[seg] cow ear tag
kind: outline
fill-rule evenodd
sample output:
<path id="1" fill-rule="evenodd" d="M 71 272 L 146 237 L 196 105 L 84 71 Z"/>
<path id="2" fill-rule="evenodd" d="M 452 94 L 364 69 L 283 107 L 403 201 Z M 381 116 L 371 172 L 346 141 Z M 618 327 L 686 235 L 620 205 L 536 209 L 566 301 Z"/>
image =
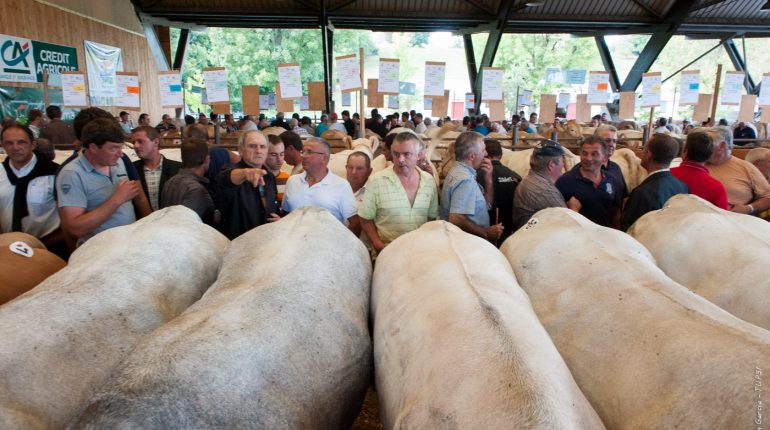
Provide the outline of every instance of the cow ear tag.
<path id="1" fill-rule="evenodd" d="M 11 252 L 20 255 L 24 257 L 31 258 L 34 254 L 33 249 L 26 243 L 19 241 L 12 243 L 9 248 Z"/>
<path id="2" fill-rule="evenodd" d="M 532 228 L 537 225 L 539 221 L 538 220 L 537 218 L 532 217 L 527 223 L 525 227 L 525 229 L 529 229 Z"/>

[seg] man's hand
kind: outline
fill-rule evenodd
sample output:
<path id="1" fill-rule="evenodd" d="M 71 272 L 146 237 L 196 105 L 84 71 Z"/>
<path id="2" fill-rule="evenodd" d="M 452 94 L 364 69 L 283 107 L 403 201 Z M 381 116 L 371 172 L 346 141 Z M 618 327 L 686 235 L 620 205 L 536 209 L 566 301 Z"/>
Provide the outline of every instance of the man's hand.
<path id="1" fill-rule="evenodd" d="M 129 181 L 124 181 L 120 182 L 113 193 L 111 197 L 120 205 L 124 203 L 132 200 L 139 195 L 142 191 L 141 185 L 138 180 L 133 180 Z"/>
<path id="2" fill-rule="evenodd" d="M 250 168 L 246 168 L 248 169 L 244 169 L 245 180 L 251 183 L 255 188 L 260 186 L 264 186 L 265 184 L 263 176 L 267 173 L 265 169 Z"/>
<path id="3" fill-rule="evenodd" d="M 270 213 L 267 218 L 266 221 L 269 222 L 275 222 L 280 220 L 281 218 L 278 214 L 274 213 Z"/>
<path id="4" fill-rule="evenodd" d="M 753 210 L 747 205 L 739 204 L 732 205 L 734 204 L 728 204 L 729 210 L 733 212 L 744 214 L 751 215 L 753 214 Z"/>
<path id="5" fill-rule="evenodd" d="M 577 199 L 573 195 L 566 203 L 567 208 L 568 208 L 576 212 L 579 212 L 582 206 L 582 205 L 578 199 Z"/>
<path id="6" fill-rule="evenodd" d="M 479 169 L 483 174 L 486 182 L 491 183 L 492 179 L 492 175 L 493 167 L 490 159 L 488 158 L 484 158 L 481 163 Z"/>
<path id="7" fill-rule="evenodd" d="M 486 229 L 486 238 L 490 241 L 494 242 L 498 240 L 502 234 L 504 229 L 502 223 L 497 223 L 499 224 L 492 225 Z"/>

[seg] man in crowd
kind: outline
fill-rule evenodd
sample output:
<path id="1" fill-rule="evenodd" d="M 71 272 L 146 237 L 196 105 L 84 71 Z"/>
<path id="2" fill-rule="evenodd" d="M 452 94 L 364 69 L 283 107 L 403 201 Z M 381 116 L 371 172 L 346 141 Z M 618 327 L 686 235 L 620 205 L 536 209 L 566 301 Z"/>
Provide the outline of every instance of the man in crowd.
<path id="1" fill-rule="evenodd" d="M 122 129 L 115 119 L 105 118 L 98 118 L 91 121 L 83 128 L 80 140 L 84 148 L 77 158 L 63 167 L 57 178 L 56 188 L 62 228 L 68 235 L 77 239 L 79 245 L 98 233 L 107 229 L 132 223 L 136 219 L 132 200 L 142 193 L 140 182 L 136 180 L 128 180 L 125 163 L 121 161 L 124 137 Z"/>
<path id="2" fill-rule="evenodd" d="M 121 111 L 119 114 L 119 121 L 120 125 L 123 130 L 125 135 L 130 135 L 134 127 L 130 117 L 129 113 L 125 111 Z"/>
<path id="3" fill-rule="evenodd" d="M 440 213 L 441 219 L 453 223 L 465 231 L 493 242 L 497 241 L 501 235 L 504 228 L 501 223 L 490 225 L 488 209 L 492 206 L 494 195 L 492 176 L 492 163 L 487 157 L 482 134 L 474 132 L 462 132 L 455 142 L 455 154 L 456 164 L 448 173 L 444 181 L 440 201 Z M 482 171 L 484 179 L 484 187 L 480 186 L 476 180 L 477 171 Z"/>
<path id="4" fill-rule="evenodd" d="M 151 120 L 149 114 L 145 113 L 141 113 L 138 119 L 138 125 L 141 126 L 145 125 L 147 126 L 151 126 Z"/>
<path id="5" fill-rule="evenodd" d="M 371 163 L 369 156 L 363 152 L 355 151 L 349 155 L 346 161 L 346 180 L 350 183 L 354 196 L 359 212 L 363 203 L 367 188 L 367 182 L 372 172 Z"/>
<path id="6" fill-rule="evenodd" d="M 525 225 L 532 215 L 543 209 L 551 207 L 567 207 L 578 212 L 580 208 L 579 202 L 573 197 L 566 204 L 563 196 L 554 183 L 562 176 L 564 169 L 564 148 L 556 142 L 546 141 L 534 148 L 530 163 L 530 171 L 516 189 L 514 197 L 512 221 L 514 232 Z"/>
<path id="7" fill-rule="evenodd" d="M 669 198 L 678 194 L 689 194 L 689 189 L 687 185 L 672 175 L 669 169 L 671 161 L 678 155 L 679 145 L 675 139 L 665 134 L 655 134 L 644 147 L 641 157 L 641 164 L 648 173 L 647 178 L 637 187 L 631 193 L 624 208 L 621 220 L 621 230 L 626 231 L 640 217 L 650 211 L 661 209 Z"/>
<path id="8" fill-rule="evenodd" d="M 372 120 L 367 126 L 368 129 L 380 136 L 380 138 L 383 138 L 387 135 L 388 131 L 383 123 L 383 117 L 378 113 L 370 120 Z"/>
<path id="9" fill-rule="evenodd" d="M 72 144 L 75 140 L 75 135 L 72 126 L 61 121 L 62 111 L 58 106 L 51 105 L 46 108 L 46 115 L 49 119 L 48 123 L 41 132 L 40 138 L 41 137 L 49 140 L 54 147 L 54 148 Z"/>
<path id="10" fill-rule="evenodd" d="M 330 158 L 331 150 L 327 142 L 321 138 L 311 137 L 304 142 L 302 154 L 302 166 L 305 170 L 300 174 L 291 176 L 287 182 L 283 203 L 283 211 L 288 212 L 307 206 L 317 206 L 326 209 L 336 218 L 342 222 L 348 220 L 351 231 L 356 235 L 360 235 L 360 222 L 351 186 L 345 179 L 339 177 L 330 171 L 327 166 Z"/>
<path id="11" fill-rule="evenodd" d="M 628 193 L 624 177 L 619 165 L 610 159 L 616 150 L 617 146 L 617 130 L 614 126 L 607 124 L 602 124 L 596 128 L 594 135 L 604 140 L 607 144 L 607 156 L 602 168 L 608 172 L 615 175 L 620 180 L 622 187 L 621 195 L 624 198 L 628 197 Z"/>
<path id="12" fill-rule="evenodd" d="M 538 114 L 534 112 L 532 112 L 529 117 L 529 123 L 533 125 L 537 124 L 538 118 Z"/>
<path id="13" fill-rule="evenodd" d="M 433 177 L 417 167 L 417 162 L 424 156 L 424 144 L 414 133 L 402 132 L 393 137 L 391 148 L 394 164 L 371 178 L 364 199 L 363 205 L 359 209 L 363 230 L 377 252 L 401 235 L 418 228 L 427 221 L 435 219 L 438 215 L 438 191 Z"/>
<path id="14" fill-rule="evenodd" d="M 354 121 L 351 118 L 350 114 L 348 110 L 345 110 L 341 112 L 343 123 L 346 133 L 353 138 L 356 138 L 356 129 Z"/>
<path id="15" fill-rule="evenodd" d="M 194 138 L 184 140 L 181 145 L 182 167 L 177 174 L 166 182 L 162 189 L 161 208 L 176 205 L 182 205 L 196 212 L 203 222 L 214 227 L 216 222 L 215 217 L 215 208 L 213 200 L 207 188 L 209 181 L 204 176 L 209 167 L 209 150 L 206 141 Z"/>
<path id="16" fill-rule="evenodd" d="M 323 133 L 329 129 L 329 116 L 325 113 L 323 113 L 320 118 L 320 122 L 316 127 L 314 135 L 319 138 Z"/>
<path id="17" fill-rule="evenodd" d="M 347 131 L 344 124 L 338 121 L 338 116 L 336 113 L 332 113 L 331 116 L 331 120 L 328 129 L 331 130 L 335 130 L 339 131 L 343 133 L 347 133 Z"/>
<path id="18" fill-rule="evenodd" d="M 535 128 L 531 125 L 529 121 L 525 120 L 521 120 L 519 123 L 519 130 L 527 133 L 532 134 L 536 133 L 536 132 Z"/>
<path id="19" fill-rule="evenodd" d="M 240 130 L 245 131 L 258 130 L 257 124 L 252 120 L 253 116 L 245 116 L 241 119 L 243 119 L 242 123 L 240 127 Z"/>
<path id="20" fill-rule="evenodd" d="M 282 112 L 277 112 L 275 120 L 269 125 L 272 127 L 282 127 L 288 131 L 292 130 L 289 124 L 284 118 L 284 113 Z"/>
<path id="21" fill-rule="evenodd" d="M 41 239 L 55 232 L 59 227 L 60 223 L 53 194 L 54 179 L 58 164 L 45 158 L 37 156 L 34 151 L 36 144 L 30 129 L 22 125 L 14 123 L 3 128 L 1 135 L 2 147 L 7 155 L 0 169 L 0 234 L 14 231 L 27 233 Z"/>
<path id="22" fill-rule="evenodd" d="M 746 155 L 745 160 L 750 163 L 751 163 L 770 181 L 770 149 L 766 148 L 754 148 L 749 151 Z"/>
<path id="23" fill-rule="evenodd" d="M 285 159 L 285 163 L 292 168 L 288 170 L 291 176 L 301 173 L 303 168 L 303 156 L 302 158 L 303 142 L 299 135 L 290 131 L 287 131 L 280 134 L 279 136 L 284 145 Z M 286 165 L 281 169 L 287 170 Z"/>
<path id="24" fill-rule="evenodd" d="M 729 210 L 739 213 L 754 215 L 770 209 L 770 185 L 768 181 L 756 167 L 750 163 L 732 155 L 733 144 L 731 131 L 726 127 L 714 127 L 706 130 L 714 142 L 714 152 L 706 165 L 712 176 L 723 184 L 727 193 Z"/>
<path id="25" fill-rule="evenodd" d="M 424 124 L 423 117 L 422 113 L 416 113 L 414 116 L 414 122 L 415 126 L 414 129 L 415 133 L 424 134 L 427 130 L 427 126 Z"/>
<path id="26" fill-rule="evenodd" d="M 31 109 L 28 114 L 29 128 L 32 132 L 35 139 L 39 138 L 41 134 L 41 131 L 44 125 L 44 121 L 42 111 L 35 109 Z"/>
<path id="27" fill-rule="evenodd" d="M 620 219 L 620 209 L 623 197 L 622 191 L 623 187 L 622 180 L 611 174 L 604 171 L 602 167 L 607 157 L 608 151 L 606 141 L 595 136 L 590 136 L 581 143 L 580 150 L 580 163 L 571 170 L 560 177 L 555 184 L 567 202 L 574 197 L 580 204 L 580 213 L 593 222 L 600 225 L 615 228 L 619 227 Z"/>
<path id="28" fill-rule="evenodd" d="M 275 177 L 263 167 L 268 153 L 268 143 L 266 138 L 260 131 L 250 131 L 243 134 L 239 139 L 238 148 L 241 158 L 239 162 L 224 169 L 217 175 L 217 188 L 221 201 L 220 208 L 222 217 L 220 230 L 229 238 L 233 239 L 259 225 L 278 220 L 279 205 Z"/>
<path id="29" fill-rule="evenodd" d="M 266 168 L 276 179 L 277 194 L 277 198 L 280 203 L 283 199 L 283 197 L 285 190 L 286 182 L 290 176 L 289 172 L 285 171 L 281 169 L 284 163 L 285 157 L 285 147 L 283 142 L 279 136 L 272 135 L 268 135 L 268 151 L 265 164 Z"/>
<path id="30" fill-rule="evenodd" d="M 181 163 L 173 160 L 166 159 L 159 151 L 160 135 L 156 129 L 146 126 L 140 126 L 132 131 L 132 140 L 136 154 L 140 159 L 133 162 L 139 176 L 143 191 L 148 198 L 153 210 L 159 210 L 163 187 L 168 179 L 177 174 L 182 165 Z"/>
<path id="31" fill-rule="evenodd" d="M 500 238 L 500 244 L 513 233 L 512 216 L 514 194 L 518 185 L 522 180 L 521 176 L 501 163 L 502 153 L 502 148 L 499 141 L 492 139 L 486 139 L 485 144 L 486 152 L 492 164 L 492 180 L 494 196 L 492 206 L 489 211 L 489 219 L 503 224 L 504 230 Z M 484 174 L 481 172 L 477 172 L 477 180 L 482 186 L 484 183 Z"/>
<path id="32" fill-rule="evenodd" d="M 688 133 L 683 154 L 683 161 L 679 166 L 671 169 L 671 174 L 678 179 L 688 185 L 690 193 L 698 196 L 722 209 L 728 210 L 728 203 L 726 191 L 722 183 L 710 175 L 705 165 L 713 153 L 714 148 L 713 141 L 709 134 L 703 131 Z"/>
<path id="33" fill-rule="evenodd" d="M 754 129 L 746 124 L 744 121 L 740 121 L 733 131 L 733 139 L 756 139 L 756 133 Z M 734 145 L 741 147 L 752 146 L 756 145 L 756 140 L 750 140 L 748 141 L 735 141 Z"/>
<path id="34" fill-rule="evenodd" d="M 654 130 L 653 128 L 653 133 L 663 133 L 668 134 L 671 130 L 671 129 L 669 125 L 667 125 L 667 119 L 664 117 L 660 117 L 657 121 L 657 126 Z"/>

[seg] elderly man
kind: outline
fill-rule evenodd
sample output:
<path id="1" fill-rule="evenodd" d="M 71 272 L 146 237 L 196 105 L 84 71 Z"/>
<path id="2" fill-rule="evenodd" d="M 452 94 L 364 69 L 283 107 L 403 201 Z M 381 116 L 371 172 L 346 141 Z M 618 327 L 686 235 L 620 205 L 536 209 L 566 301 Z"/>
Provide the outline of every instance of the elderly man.
<path id="1" fill-rule="evenodd" d="M 305 172 L 290 177 L 287 183 L 283 203 L 283 211 L 288 212 L 307 206 L 315 206 L 325 208 L 336 218 L 342 222 L 348 219 L 350 228 L 356 236 L 360 234 L 360 222 L 351 186 L 346 180 L 337 176 L 329 170 L 327 166 L 330 158 L 331 150 L 327 142 L 323 139 L 315 137 L 309 137 L 304 144 L 302 154 L 302 166 Z"/>
<path id="2" fill-rule="evenodd" d="M 620 223 L 620 209 L 623 197 L 623 181 L 612 174 L 605 172 L 602 167 L 608 155 L 607 142 L 595 136 L 590 136 L 581 143 L 580 150 L 580 156 L 581 162 L 571 170 L 560 177 L 555 184 L 564 197 L 565 201 L 569 201 L 573 196 L 580 204 L 580 213 L 590 220 L 599 225 L 618 228 Z"/>
<path id="3" fill-rule="evenodd" d="M 493 204 L 489 211 L 490 220 L 493 219 L 502 223 L 504 227 L 504 231 L 500 238 L 501 243 L 509 236 L 513 233 L 512 214 L 514 194 L 518 185 L 522 180 L 521 176 L 501 163 L 502 154 L 502 148 L 499 141 L 492 139 L 485 139 L 485 146 L 487 154 L 492 164 L 492 171 L 494 195 Z M 480 184 L 484 184 L 484 174 L 478 171 L 477 180 Z"/>
<path id="4" fill-rule="evenodd" d="M 626 231 L 640 217 L 650 211 L 661 209 L 669 198 L 678 194 L 689 194 L 689 186 L 672 175 L 669 169 L 671 161 L 678 155 L 679 145 L 675 139 L 665 134 L 656 134 L 643 148 L 641 164 L 648 172 L 647 178 L 637 187 L 631 193 L 624 208 L 621 220 L 621 230 Z"/>
<path id="5" fill-rule="evenodd" d="M 712 176 L 723 184 L 727 193 L 729 210 L 740 213 L 752 215 L 763 212 L 770 208 L 770 185 L 768 181 L 756 167 L 750 163 L 732 155 L 732 134 L 728 127 L 714 127 L 706 130 L 714 142 L 714 152 L 706 165 Z"/>
<path id="6" fill-rule="evenodd" d="M 283 142 L 279 136 L 272 135 L 268 135 L 268 152 L 265 164 L 268 171 L 275 177 L 278 195 L 278 202 L 282 201 L 285 190 L 286 182 L 290 176 L 289 172 L 282 170 L 281 169 L 284 163 L 285 155 L 285 147 Z"/>
<path id="7" fill-rule="evenodd" d="M 63 167 L 57 178 L 56 188 L 62 228 L 66 234 L 77 239 L 78 245 L 102 231 L 134 222 L 135 218 L 134 206 L 131 201 L 142 193 L 141 185 L 138 180 L 128 180 L 125 163 L 121 161 L 124 137 L 122 129 L 116 120 L 108 118 L 97 118 L 87 123 L 82 130 L 81 141 L 84 148 L 77 158 Z"/>
<path id="8" fill-rule="evenodd" d="M 71 125 L 65 123 L 61 120 L 62 112 L 58 106 L 51 105 L 46 108 L 46 115 L 49 119 L 48 124 L 42 129 L 40 137 L 41 137 L 49 140 L 54 147 L 54 148 L 72 144 L 75 140 L 75 134 Z"/>
<path id="9" fill-rule="evenodd" d="M 750 163 L 751 163 L 770 181 L 770 149 L 766 148 L 754 148 L 749 151 L 746 155 L 745 160 Z"/>
<path id="10" fill-rule="evenodd" d="M 3 149 L 7 155 L 0 170 L 0 234 L 13 231 L 27 233 L 38 238 L 42 238 L 56 231 L 60 224 L 53 193 L 54 179 L 58 164 L 34 153 L 36 144 L 31 131 L 22 125 L 14 123 L 4 128 L 0 135 Z"/>
<path id="11" fill-rule="evenodd" d="M 238 162 L 223 169 L 216 177 L 219 203 L 222 218 L 220 230 L 229 238 L 233 239 L 259 225 L 278 220 L 279 205 L 275 177 L 263 167 L 268 153 L 268 142 L 265 136 L 259 131 L 247 131 L 239 137 L 238 149 L 242 159 Z"/>
<path id="12" fill-rule="evenodd" d="M 346 179 L 350 184 L 356 200 L 357 208 L 360 210 L 362 206 L 367 188 L 367 182 L 372 172 L 370 157 L 366 153 L 359 151 L 355 151 L 349 155 L 346 161 Z"/>
<path id="13" fill-rule="evenodd" d="M 148 126 L 140 126 L 133 130 L 132 137 L 134 148 L 139 160 L 133 162 L 139 176 L 143 191 L 148 198 L 153 210 L 159 210 L 162 191 L 167 180 L 177 174 L 182 165 L 180 162 L 167 159 L 159 152 L 160 134 L 156 129 Z"/>
<path id="14" fill-rule="evenodd" d="M 287 131 L 280 134 L 279 136 L 285 147 L 285 163 L 281 170 L 287 171 L 291 175 L 295 175 L 301 173 L 303 168 L 302 162 L 303 160 L 302 156 L 303 142 L 299 135 L 291 131 Z"/>
<path id="15" fill-rule="evenodd" d="M 602 168 L 606 171 L 614 175 L 619 178 L 622 184 L 622 193 L 623 198 L 628 197 L 628 193 L 623 174 L 619 165 L 610 159 L 617 147 L 617 130 L 614 126 L 607 124 L 603 124 L 596 128 L 594 135 L 606 141 L 607 145 L 607 156 Z"/>
<path id="16" fill-rule="evenodd" d="M 504 229 L 502 223 L 491 225 L 488 211 L 493 202 L 494 194 L 492 172 L 492 163 L 486 156 L 486 151 L 482 134 L 474 132 L 463 132 L 457 138 L 455 144 L 455 152 L 456 164 L 448 173 L 444 181 L 441 196 L 440 215 L 442 220 L 449 221 L 467 232 L 494 242 L 500 237 Z M 484 188 L 476 180 L 477 174 L 479 170 L 484 174 Z"/>
<path id="17" fill-rule="evenodd" d="M 728 210 L 727 194 L 722 183 L 710 175 L 705 163 L 709 160 L 714 150 L 713 141 L 708 133 L 701 131 L 688 133 L 683 154 L 683 161 L 679 166 L 671 169 L 671 174 L 689 186 L 690 193 L 698 196 L 724 210 Z"/>
<path id="18" fill-rule="evenodd" d="M 363 229 L 377 252 L 401 235 L 416 229 L 426 222 L 435 219 L 438 215 L 438 192 L 433 176 L 416 167 L 419 159 L 423 158 L 424 147 L 422 142 L 415 134 L 408 132 L 401 132 L 394 137 L 391 147 L 394 164 L 371 178 L 364 200 L 363 207 L 359 209 Z"/>
<path id="19" fill-rule="evenodd" d="M 554 185 L 557 179 L 562 176 L 564 169 L 564 148 L 556 142 L 550 141 L 545 141 L 534 148 L 530 163 L 530 171 L 517 187 L 514 195 L 512 221 L 512 227 L 514 231 L 524 226 L 534 213 L 549 207 L 567 207 L 578 212 L 580 208 L 579 202 L 573 197 L 566 204 L 563 195 Z"/>
<path id="20" fill-rule="evenodd" d="M 161 199 L 161 208 L 176 205 L 182 205 L 196 212 L 203 222 L 209 225 L 215 225 L 215 208 L 213 200 L 207 188 L 209 181 L 204 176 L 209 167 L 209 150 L 206 140 L 194 139 L 185 139 L 181 145 L 182 167 L 177 175 L 167 181 L 163 187 L 163 193 Z"/>

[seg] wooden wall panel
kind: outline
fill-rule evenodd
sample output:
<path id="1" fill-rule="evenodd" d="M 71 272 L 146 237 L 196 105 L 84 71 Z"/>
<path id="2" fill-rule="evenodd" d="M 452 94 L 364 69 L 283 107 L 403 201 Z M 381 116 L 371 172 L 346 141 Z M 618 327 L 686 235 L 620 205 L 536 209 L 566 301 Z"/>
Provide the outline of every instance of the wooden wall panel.
<path id="1" fill-rule="evenodd" d="M 142 88 L 141 99 L 141 109 L 150 115 L 153 123 L 159 122 L 163 113 L 174 115 L 174 108 L 163 109 L 160 105 L 159 86 L 157 75 L 159 70 L 151 53 L 145 37 L 34 1 L 24 0 L 1 0 L 0 8 L 0 33 L 45 42 L 76 47 L 79 71 L 86 71 L 86 64 L 83 41 L 87 40 L 122 48 L 124 70 L 138 73 Z M 0 81 L 1 86 L 32 87 L 42 88 L 42 84 L 38 84 Z M 135 13 L 130 2 L 126 2 L 126 13 Z M 117 115 L 119 109 L 102 107 Z M 135 115 L 134 122 L 139 118 Z"/>

